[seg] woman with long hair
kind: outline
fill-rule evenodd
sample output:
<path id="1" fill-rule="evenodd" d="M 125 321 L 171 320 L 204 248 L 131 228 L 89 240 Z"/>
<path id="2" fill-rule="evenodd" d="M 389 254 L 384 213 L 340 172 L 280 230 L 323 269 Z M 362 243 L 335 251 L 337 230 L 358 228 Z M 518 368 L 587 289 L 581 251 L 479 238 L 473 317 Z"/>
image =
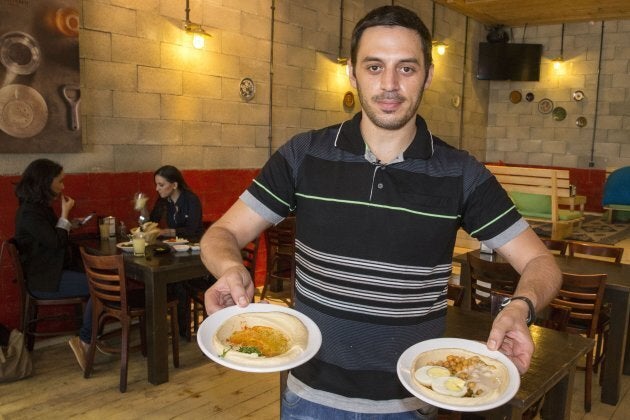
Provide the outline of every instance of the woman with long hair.
<path id="1" fill-rule="evenodd" d="M 19 251 L 27 286 L 34 296 L 45 299 L 80 296 L 89 296 L 89 288 L 85 273 L 68 269 L 71 261 L 68 250 L 69 234 L 72 224 L 69 220 L 69 215 L 75 203 L 72 198 L 63 194 L 65 174 L 61 165 L 48 159 L 37 159 L 28 165 L 14 191 L 20 204 L 16 214 L 15 238 Z M 91 323 L 92 305 L 89 299 L 83 317 L 83 323 L 79 336 L 71 339 L 69 343 L 82 369 L 85 369 L 87 349 L 91 340 Z M 57 199 L 61 204 L 61 214 L 58 218 L 52 206 Z"/>

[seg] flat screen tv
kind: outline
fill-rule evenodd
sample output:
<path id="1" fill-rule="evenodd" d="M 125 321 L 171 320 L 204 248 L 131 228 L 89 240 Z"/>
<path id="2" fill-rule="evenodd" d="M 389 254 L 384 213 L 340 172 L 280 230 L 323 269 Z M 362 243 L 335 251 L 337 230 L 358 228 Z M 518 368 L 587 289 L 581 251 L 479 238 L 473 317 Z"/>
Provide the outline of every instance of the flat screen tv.
<path id="1" fill-rule="evenodd" d="M 482 43 L 479 44 L 479 55 L 477 77 L 480 80 L 502 80 L 525 81 L 538 81 L 540 74 L 540 66 L 542 54 L 542 44 L 492 43 Z"/>

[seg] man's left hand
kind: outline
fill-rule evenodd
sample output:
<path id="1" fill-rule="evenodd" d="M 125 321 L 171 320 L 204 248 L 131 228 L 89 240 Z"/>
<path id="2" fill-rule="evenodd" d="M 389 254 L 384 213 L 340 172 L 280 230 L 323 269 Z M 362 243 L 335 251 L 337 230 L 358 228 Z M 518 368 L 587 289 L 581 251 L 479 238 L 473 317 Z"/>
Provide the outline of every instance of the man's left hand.
<path id="1" fill-rule="evenodd" d="M 509 305 L 497 315 L 492 326 L 487 343 L 487 347 L 491 350 L 499 350 L 512 360 L 521 374 L 523 374 L 528 370 L 535 347 L 530 333 L 520 308 L 512 305 Z"/>

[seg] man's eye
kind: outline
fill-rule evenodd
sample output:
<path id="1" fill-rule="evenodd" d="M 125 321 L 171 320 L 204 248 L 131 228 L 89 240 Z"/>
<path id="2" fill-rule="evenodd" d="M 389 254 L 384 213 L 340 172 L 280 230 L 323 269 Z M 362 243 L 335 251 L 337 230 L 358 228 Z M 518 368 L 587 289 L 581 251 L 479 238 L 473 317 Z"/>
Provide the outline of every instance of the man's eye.
<path id="1" fill-rule="evenodd" d="M 368 70 L 372 72 L 375 72 L 379 70 L 380 68 L 380 66 L 376 65 L 370 65 L 369 67 L 368 65 Z"/>
<path id="2" fill-rule="evenodd" d="M 411 73 L 415 71 L 413 67 L 405 66 L 401 68 L 401 71 L 404 73 Z"/>

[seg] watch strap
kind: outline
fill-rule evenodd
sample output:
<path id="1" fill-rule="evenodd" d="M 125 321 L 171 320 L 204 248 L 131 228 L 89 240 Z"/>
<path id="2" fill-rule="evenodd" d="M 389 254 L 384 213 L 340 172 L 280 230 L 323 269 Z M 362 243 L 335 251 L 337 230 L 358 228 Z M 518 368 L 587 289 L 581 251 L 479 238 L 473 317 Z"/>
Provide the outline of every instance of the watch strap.
<path id="1" fill-rule="evenodd" d="M 531 326 L 535 321 L 536 318 L 534 305 L 530 299 L 524 296 L 514 296 L 505 299 L 501 304 L 501 308 L 505 307 L 514 300 L 521 300 L 525 302 L 528 306 L 529 310 L 528 316 L 526 320 L 527 326 Z"/>

